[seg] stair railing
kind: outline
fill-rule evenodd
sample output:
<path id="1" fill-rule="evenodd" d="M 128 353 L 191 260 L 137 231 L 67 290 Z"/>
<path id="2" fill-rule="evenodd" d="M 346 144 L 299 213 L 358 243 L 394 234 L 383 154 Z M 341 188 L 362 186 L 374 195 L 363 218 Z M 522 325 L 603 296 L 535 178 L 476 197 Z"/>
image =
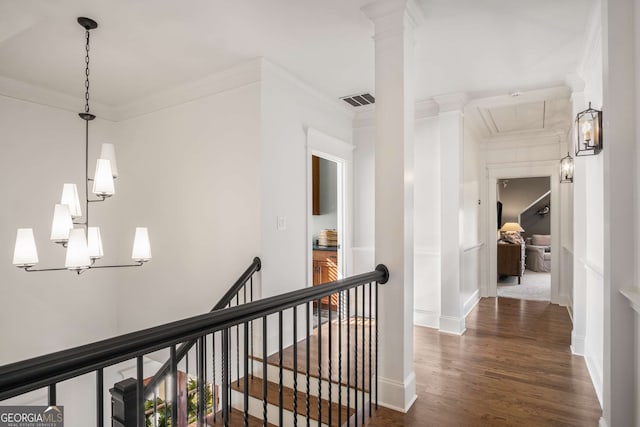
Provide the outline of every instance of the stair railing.
<path id="1" fill-rule="evenodd" d="M 249 424 L 249 358 L 254 363 L 249 344 L 250 322 L 262 320 L 261 348 L 262 388 L 262 425 L 270 423 L 283 425 L 283 347 L 285 341 L 293 343 L 293 424 L 297 425 L 299 416 L 306 417 L 307 426 L 312 412 L 316 412 L 318 424 L 343 425 L 361 417 L 364 424 L 367 406 L 371 417 L 374 393 L 377 409 L 378 357 L 378 285 L 388 282 L 389 272 L 383 264 L 373 271 L 319 286 L 311 287 L 150 328 L 101 341 L 0 367 L 0 401 L 41 388 L 49 388 L 49 405 L 56 405 L 56 383 L 94 372 L 96 377 L 97 426 L 103 426 L 103 397 L 103 369 L 118 363 L 135 360 L 137 379 L 129 379 L 127 398 L 133 393 L 134 407 L 128 406 L 125 412 L 135 416 L 123 422 L 114 419 L 113 426 L 146 427 L 149 402 L 145 400 L 143 355 L 168 348 L 170 356 L 169 367 L 170 377 L 164 377 L 164 424 L 176 427 L 191 425 L 190 420 L 178 417 L 179 391 L 178 349 L 196 340 L 197 366 L 197 398 L 195 422 L 200 426 L 211 423 L 210 417 L 218 415 L 218 402 L 212 401 L 212 414 L 207 414 L 206 374 L 208 370 L 216 372 L 219 365 L 221 377 L 220 421 L 228 427 L 233 405 L 238 411 L 243 425 Z M 234 385 L 230 356 L 232 328 L 240 328 L 242 339 L 237 351 L 242 354 L 242 379 L 237 372 Z M 270 404 L 267 383 L 269 359 L 277 358 L 278 381 L 277 404 Z M 337 382 L 338 408 L 342 407 L 343 385 L 346 385 L 346 411 L 333 412 L 332 393 Z M 317 375 L 317 410 L 312 411 L 310 377 Z M 284 313 L 292 314 L 292 335 L 284 335 Z M 335 295 L 339 301 L 335 313 L 331 303 L 327 304 L 325 324 L 320 308 Z M 268 316 L 277 321 L 277 347 L 268 327 Z M 158 425 L 158 402 L 154 399 L 151 425 Z M 329 404 L 322 405 L 323 380 L 328 384 Z M 306 389 L 297 386 L 299 367 L 306 380 Z M 298 392 L 307 391 L 304 406 L 298 403 Z M 216 361 L 215 342 L 220 342 L 221 360 Z M 232 401 L 232 395 L 242 389 L 242 401 Z M 305 362 L 301 368 L 298 361 L 299 351 L 305 352 Z M 212 364 L 207 364 L 206 347 L 211 348 Z M 300 344 L 299 326 L 306 328 Z M 314 319 L 318 326 L 315 333 L 310 333 Z M 311 348 L 317 365 L 311 366 Z M 304 314 L 301 319 L 297 310 L 304 307 Z M 278 408 L 277 422 L 273 413 L 274 406 Z M 311 310 L 314 304 L 317 308 L 315 317 Z M 278 350 L 269 350 L 269 343 Z M 323 329 L 329 336 L 323 339 Z M 337 376 L 333 365 L 337 361 Z M 124 385 L 119 382 L 114 389 Z M 217 386 L 213 379 L 213 390 Z"/>

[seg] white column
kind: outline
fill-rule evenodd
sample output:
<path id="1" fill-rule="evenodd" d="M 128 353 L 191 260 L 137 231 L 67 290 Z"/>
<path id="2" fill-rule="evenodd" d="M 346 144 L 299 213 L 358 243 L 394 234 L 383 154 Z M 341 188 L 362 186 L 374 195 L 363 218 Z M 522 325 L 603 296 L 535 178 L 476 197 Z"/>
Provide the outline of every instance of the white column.
<path id="1" fill-rule="evenodd" d="M 574 144 L 575 136 L 573 131 L 570 136 L 570 153 L 574 160 L 574 183 L 564 185 L 573 185 L 573 248 L 574 252 L 573 261 L 573 325 L 571 347 L 573 354 L 585 355 L 586 321 L 587 300 L 586 293 L 587 276 L 583 260 L 587 259 L 586 247 L 587 243 L 586 235 L 587 231 L 587 222 L 585 213 L 587 209 L 586 193 L 587 189 L 586 163 L 582 159 L 576 160 Z M 579 112 L 587 108 L 584 92 L 584 82 L 574 75 L 568 82 L 573 92 L 571 97 L 573 118 Z"/>
<path id="2" fill-rule="evenodd" d="M 442 237 L 441 242 L 441 313 L 439 321 L 440 331 L 459 335 L 465 333 L 465 323 L 461 293 L 463 259 L 463 219 L 464 201 L 463 187 L 464 120 L 463 109 L 467 97 L 463 94 L 450 94 L 433 98 L 440 107 L 439 119 L 440 141 L 441 186 L 441 197 L 440 204 Z"/>
<path id="3" fill-rule="evenodd" d="M 603 121 L 603 149 L 604 185 L 604 347 L 603 418 L 609 427 L 638 425 L 634 415 L 638 400 L 634 388 L 634 312 L 620 292 L 624 288 L 635 287 L 637 282 L 636 267 L 638 260 L 635 237 L 636 217 L 634 201 L 637 172 L 636 139 L 637 114 L 635 110 L 635 91 L 636 79 L 634 41 L 634 0 L 605 0 L 603 4 L 603 58 L 604 62 Z"/>
<path id="4" fill-rule="evenodd" d="M 413 79 L 414 57 L 413 29 L 420 12 L 414 4 L 405 0 L 382 0 L 367 4 L 362 10 L 375 24 L 375 80 L 376 112 L 375 173 L 375 262 L 386 264 L 390 272 L 390 282 L 381 286 L 379 319 L 380 359 L 379 383 L 380 401 L 383 405 L 402 411 L 407 411 L 416 399 L 415 378 L 413 366 L 413 207 L 413 170 L 414 86 Z"/>

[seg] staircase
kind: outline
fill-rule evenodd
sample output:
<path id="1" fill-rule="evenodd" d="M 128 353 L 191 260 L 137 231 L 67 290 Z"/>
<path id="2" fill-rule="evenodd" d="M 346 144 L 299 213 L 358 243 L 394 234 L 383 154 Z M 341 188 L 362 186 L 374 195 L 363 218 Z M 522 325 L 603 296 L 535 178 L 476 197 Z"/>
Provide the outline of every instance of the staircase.
<path id="1" fill-rule="evenodd" d="M 65 404 L 65 397 L 57 395 L 57 383 L 86 375 L 95 376 L 95 387 L 96 409 L 94 420 L 73 420 L 69 425 L 95 425 L 103 427 L 106 419 L 114 427 L 203 427 L 207 425 L 352 426 L 364 424 L 377 404 L 378 328 L 377 321 L 379 284 L 388 282 L 388 270 L 381 264 L 373 271 L 322 285 L 299 290 L 253 302 L 253 276 L 260 268 L 260 260 L 256 258 L 210 313 L 0 367 L 0 402 L 42 388 L 48 389 L 48 405 Z M 135 376 L 115 383 L 111 390 L 111 414 L 104 412 L 105 369 L 124 363 Z M 156 357 L 165 351 L 166 361 L 156 372 L 145 372 L 145 356 L 154 353 Z M 337 310 L 328 305 L 328 311 L 316 309 L 327 296 L 338 301 Z"/>

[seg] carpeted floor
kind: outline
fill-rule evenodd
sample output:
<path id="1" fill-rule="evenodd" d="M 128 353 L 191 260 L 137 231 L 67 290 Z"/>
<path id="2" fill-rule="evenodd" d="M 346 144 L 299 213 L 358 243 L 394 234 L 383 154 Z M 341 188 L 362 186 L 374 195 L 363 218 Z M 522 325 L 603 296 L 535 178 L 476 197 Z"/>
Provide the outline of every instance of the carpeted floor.
<path id="1" fill-rule="evenodd" d="M 550 301 L 550 273 L 536 272 L 525 269 L 525 273 L 522 277 L 520 286 L 516 277 L 510 276 L 499 278 L 497 285 L 497 293 L 499 297 L 504 297 L 531 300 L 537 300 Z"/>

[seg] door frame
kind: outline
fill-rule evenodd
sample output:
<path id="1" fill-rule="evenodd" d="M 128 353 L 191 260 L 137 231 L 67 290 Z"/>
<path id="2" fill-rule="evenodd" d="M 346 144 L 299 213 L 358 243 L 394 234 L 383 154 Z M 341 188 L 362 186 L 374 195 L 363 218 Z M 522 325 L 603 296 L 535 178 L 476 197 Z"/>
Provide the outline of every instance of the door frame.
<path id="1" fill-rule="evenodd" d="M 338 239 L 340 246 L 338 250 L 338 278 L 346 277 L 352 272 L 351 247 L 352 224 L 353 152 L 355 146 L 340 139 L 333 137 L 313 128 L 307 128 L 307 153 L 306 157 L 307 169 L 307 214 L 306 218 L 307 226 L 307 287 L 313 286 L 313 233 L 311 220 L 313 203 L 312 174 L 312 156 L 317 156 L 337 163 L 338 182 L 337 225 Z"/>
<path id="2" fill-rule="evenodd" d="M 551 254 L 551 303 L 561 304 L 560 289 L 560 266 L 561 232 L 560 228 L 561 218 L 559 161 L 538 161 L 536 162 L 527 162 L 492 164 L 487 164 L 487 196 L 488 204 L 485 213 L 485 219 L 484 223 L 485 237 L 488 265 L 484 286 L 482 286 L 482 296 L 497 297 L 497 245 L 492 242 L 497 242 L 497 216 L 496 207 L 497 201 L 496 186 L 499 179 L 510 179 L 548 176 L 550 180 L 551 200 Z"/>

